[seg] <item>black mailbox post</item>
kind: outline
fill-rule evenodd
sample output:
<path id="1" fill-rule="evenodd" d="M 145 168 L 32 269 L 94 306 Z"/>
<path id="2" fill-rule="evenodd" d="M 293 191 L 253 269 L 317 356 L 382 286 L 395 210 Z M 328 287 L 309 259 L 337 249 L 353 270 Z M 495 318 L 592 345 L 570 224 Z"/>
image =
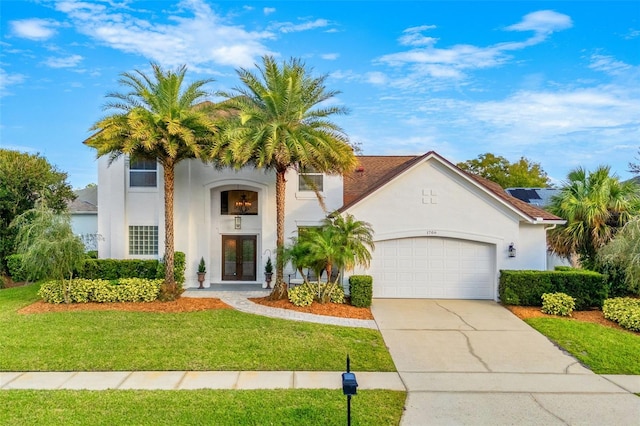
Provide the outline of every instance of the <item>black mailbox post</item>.
<path id="1" fill-rule="evenodd" d="M 350 426 L 351 424 L 351 412 L 350 405 L 351 397 L 357 394 L 357 389 L 358 385 L 355 374 L 350 372 L 350 359 L 347 354 L 346 365 L 346 372 L 342 374 L 342 384 L 343 394 L 347 396 L 347 425 Z"/>

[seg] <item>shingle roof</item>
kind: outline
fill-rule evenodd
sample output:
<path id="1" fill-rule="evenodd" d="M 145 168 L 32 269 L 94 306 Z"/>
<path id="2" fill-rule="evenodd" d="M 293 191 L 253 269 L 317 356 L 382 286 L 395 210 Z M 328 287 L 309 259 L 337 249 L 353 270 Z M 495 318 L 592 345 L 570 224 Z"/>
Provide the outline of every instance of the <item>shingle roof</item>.
<path id="1" fill-rule="evenodd" d="M 98 191 L 97 185 L 93 187 L 89 187 L 79 190 L 75 190 L 74 192 L 77 198 L 71 202 L 67 204 L 68 208 L 71 213 L 79 213 L 98 212 L 97 202 L 97 189 Z"/>
<path id="2" fill-rule="evenodd" d="M 533 206 L 510 195 L 499 185 L 493 182 L 475 175 L 465 172 L 434 152 L 431 151 L 421 156 L 357 156 L 359 163 L 354 172 L 344 174 L 343 207 L 339 210 L 343 211 L 367 196 L 390 181 L 415 164 L 430 155 L 435 156 L 461 174 L 469 177 L 481 187 L 532 220 L 541 219 L 547 221 L 559 221 L 563 219 L 537 207 Z"/>

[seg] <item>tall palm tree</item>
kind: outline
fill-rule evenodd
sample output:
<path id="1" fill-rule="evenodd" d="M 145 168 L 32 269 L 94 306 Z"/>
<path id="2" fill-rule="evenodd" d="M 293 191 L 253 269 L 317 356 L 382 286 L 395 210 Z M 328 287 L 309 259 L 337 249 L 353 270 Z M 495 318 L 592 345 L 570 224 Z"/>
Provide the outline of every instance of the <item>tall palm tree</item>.
<path id="1" fill-rule="evenodd" d="M 135 159 L 155 160 L 162 165 L 164 178 L 165 229 L 165 279 L 163 294 L 166 299 L 174 299 L 180 295 L 174 277 L 174 175 L 176 165 L 183 160 L 193 158 L 210 158 L 208 154 L 216 133 L 216 126 L 203 109 L 196 106 L 209 94 L 202 87 L 213 80 L 199 80 L 183 87 L 187 66 L 182 66 L 174 71 L 164 71 L 159 65 L 152 63 L 153 76 L 149 76 L 138 70 L 122 73 L 119 82 L 127 91 L 120 93 L 111 93 L 106 96 L 111 99 L 105 106 L 105 110 L 112 110 L 111 114 L 96 122 L 91 128 L 95 132 L 85 143 L 96 149 L 98 156 L 109 155 L 110 163 L 125 153 Z"/>
<path id="2" fill-rule="evenodd" d="M 276 171 L 276 211 L 277 229 L 276 242 L 278 255 L 276 259 L 276 284 L 272 293 L 272 298 L 281 298 L 286 296 L 286 285 L 283 278 L 284 258 L 281 254 L 284 247 L 286 172 L 291 169 L 301 170 L 307 168 L 323 173 L 343 173 L 356 167 L 356 159 L 352 148 L 343 130 L 328 118 L 334 115 L 347 113 L 346 109 L 339 106 L 329 106 L 325 103 L 340 92 L 325 89 L 326 75 L 314 78 L 304 63 L 297 59 L 291 59 L 279 65 L 273 57 L 265 56 L 257 74 L 242 68 L 237 71 L 243 86 L 235 89 L 232 93 L 222 94 L 228 99 L 224 105 L 236 111 L 235 119 L 224 133 L 227 144 L 218 148 L 226 160 L 237 167 L 251 163 L 254 167 Z"/>
<path id="3" fill-rule="evenodd" d="M 581 168 L 577 168 L 569 173 L 559 195 L 554 197 L 549 208 L 550 212 L 567 220 L 566 224 L 549 232 L 549 246 L 554 253 L 569 258 L 577 259 L 583 266 L 592 267 L 598 250 L 610 241 L 618 230 L 638 211 L 639 194 L 637 186 L 631 182 L 620 182 L 617 177 L 610 175 L 610 167 L 601 166 L 591 173 Z"/>

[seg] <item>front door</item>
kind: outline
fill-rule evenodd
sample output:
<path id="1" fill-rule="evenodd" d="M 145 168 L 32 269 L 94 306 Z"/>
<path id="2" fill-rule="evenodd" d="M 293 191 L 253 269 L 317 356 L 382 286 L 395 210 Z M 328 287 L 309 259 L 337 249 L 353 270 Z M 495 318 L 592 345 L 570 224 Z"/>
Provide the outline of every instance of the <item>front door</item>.
<path id="1" fill-rule="evenodd" d="M 223 254 L 222 265 L 222 280 L 227 281 L 256 281 L 256 243 L 257 239 L 255 235 L 222 235 L 222 250 Z"/>

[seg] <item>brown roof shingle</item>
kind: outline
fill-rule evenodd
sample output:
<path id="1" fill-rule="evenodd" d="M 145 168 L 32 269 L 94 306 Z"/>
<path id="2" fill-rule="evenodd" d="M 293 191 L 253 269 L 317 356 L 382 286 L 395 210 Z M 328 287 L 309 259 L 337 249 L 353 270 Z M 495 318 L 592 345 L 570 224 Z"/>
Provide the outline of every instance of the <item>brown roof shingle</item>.
<path id="1" fill-rule="evenodd" d="M 430 155 L 434 155 L 442 161 L 473 180 L 480 186 L 533 220 L 540 218 L 546 221 L 558 221 L 562 219 L 544 210 L 520 200 L 508 194 L 500 185 L 481 177 L 465 172 L 434 152 L 431 151 L 421 156 L 357 156 L 359 164 L 353 172 L 344 175 L 343 204 L 342 211 L 370 194 L 422 159 Z"/>

